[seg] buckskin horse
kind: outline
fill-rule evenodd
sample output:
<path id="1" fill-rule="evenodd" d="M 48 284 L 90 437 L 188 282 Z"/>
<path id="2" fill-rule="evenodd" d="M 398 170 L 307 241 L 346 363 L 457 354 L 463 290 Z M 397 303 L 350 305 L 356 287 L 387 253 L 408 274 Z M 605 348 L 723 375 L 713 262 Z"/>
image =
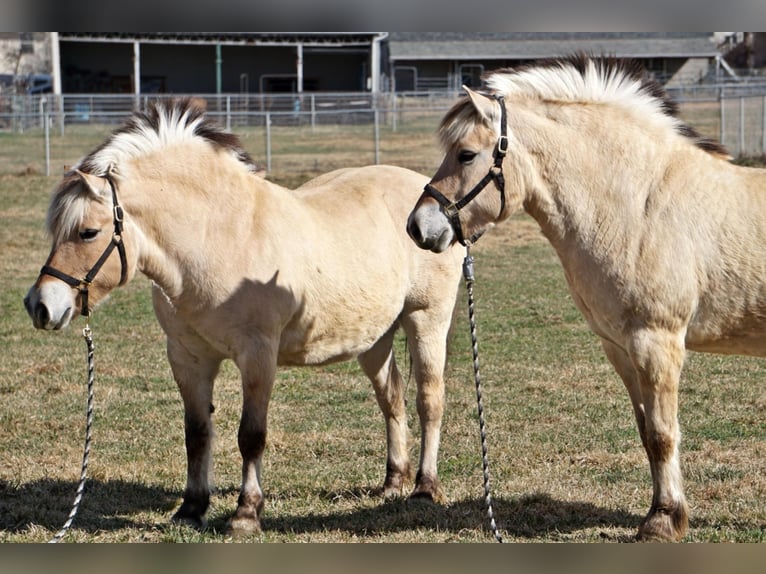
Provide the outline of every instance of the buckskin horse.
<path id="1" fill-rule="evenodd" d="M 470 91 L 445 114 L 438 131 L 446 156 L 408 218 L 408 233 L 421 248 L 442 252 L 458 242 L 471 245 L 487 230 L 521 209 L 533 217 L 559 256 L 573 300 L 599 338 L 607 357 L 626 386 L 651 470 L 653 496 L 650 508 L 637 533 L 640 539 L 679 540 L 688 531 L 688 513 L 679 458 L 678 383 L 687 350 L 763 356 L 766 352 L 766 170 L 734 165 L 720 144 L 702 137 L 678 118 L 676 103 L 632 61 L 574 55 L 512 70 L 500 70 L 485 77 L 486 91 Z"/>
<path id="2" fill-rule="evenodd" d="M 444 396 L 443 374 L 447 335 L 460 277 L 459 249 L 441 256 L 419 250 L 406 236 L 406 217 L 427 177 L 402 168 L 382 166 L 342 169 L 319 177 L 292 191 L 256 175 L 254 163 L 235 136 L 223 130 L 190 100 L 180 100 L 137 113 L 66 175 L 54 191 L 46 222 L 53 241 L 51 253 L 24 301 L 37 329 L 62 329 L 79 313 L 87 314 L 109 294 L 140 271 L 153 281 L 153 306 L 167 337 L 167 355 L 184 404 L 188 478 L 182 503 L 172 518 L 201 528 L 210 498 L 208 475 L 211 458 L 213 384 L 223 359 L 232 359 L 241 373 L 243 402 L 238 441 L 242 457 L 242 484 L 237 508 L 228 526 L 234 534 L 258 531 L 264 502 L 261 480 L 261 461 L 266 444 L 267 410 L 278 365 L 319 365 L 355 357 L 371 381 L 385 420 L 388 449 L 383 494 L 399 495 L 410 473 L 403 379 L 395 363 L 393 340 L 399 326 L 406 334 L 417 391 L 417 409 L 421 425 L 420 463 L 411 495 L 441 501 L 443 495 L 436 470 Z"/>

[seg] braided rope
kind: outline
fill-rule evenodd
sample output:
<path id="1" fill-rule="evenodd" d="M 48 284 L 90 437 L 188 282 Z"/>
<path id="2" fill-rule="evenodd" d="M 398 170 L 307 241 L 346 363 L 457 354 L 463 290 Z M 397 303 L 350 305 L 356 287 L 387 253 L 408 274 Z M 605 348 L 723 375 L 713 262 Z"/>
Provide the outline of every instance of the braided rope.
<path id="1" fill-rule="evenodd" d="M 94 372 L 94 348 L 91 329 L 88 324 L 83 330 L 83 336 L 86 342 L 87 348 L 88 369 L 86 430 L 85 435 L 85 443 L 80 478 L 72 508 L 65 523 L 48 543 L 57 543 L 61 541 L 70 528 L 79 509 L 83 496 L 87 474 L 88 461 L 90 452 L 91 434 L 93 418 L 93 394 Z"/>
<path id="2" fill-rule="evenodd" d="M 497 542 L 502 543 L 503 539 L 498 531 L 494 516 L 490 487 L 489 463 L 488 458 L 481 382 L 479 367 L 478 342 L 476 331 L 476 326 L 473 293 L 474 274 L 473 265 L 473 258 L 470 254 L 470 248 L 466 246 L 466 256 L 463 263 L 463 270 L 468 296 L 468 310 L 470 327 L 477 402 L 481 441 L 485 502 L 492 532 Z"/>

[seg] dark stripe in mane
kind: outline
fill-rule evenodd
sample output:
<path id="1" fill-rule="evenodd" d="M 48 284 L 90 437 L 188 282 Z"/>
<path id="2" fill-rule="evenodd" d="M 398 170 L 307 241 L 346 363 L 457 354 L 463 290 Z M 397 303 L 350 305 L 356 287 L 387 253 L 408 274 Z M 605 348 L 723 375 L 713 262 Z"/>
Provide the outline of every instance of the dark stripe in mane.
<path id="1" fill-rule="evenodd" d="M 695 145 L 708 153 L 729 157 L 729 153 L 721 143 L 713 139 L 704 137 L 692 127 L 680 121 L 678 104 L 672 99 L 660 83 L 650 77 L 645 67 L 639 61 L 632 59 L 618 58 L 611 56 L 591 56 L 583 52 L 578 52 L 566 57 L 540 60 L 514 68 L 506 68 L 484 73 L 483 80 L 494 74 L 503 74 L 514 75 L 533 69 L 547 68 L 554 69 L 561 69 L 572 66 L 581 76 L 585 76 L 589 62 L 594 62 L 601 75 L 605 77 L 619 76 L 640 82 L 640 90 L 659 102 L 662 110 L 665 114 L 679 120 L 677 129 L 678 133 L 692 140 Z"/>
<path id="2" fill-rule="evenodd" d="M 215 147 L 233 152 L 240 161 L 252 172 L 257 172 L 257 166 L 248 152 L 244 149 L 238 136 L 226 130 L 216 122 L 205 115 L 205 110 L 198 99 L 189 97 L 165 101 L 158 101 L 150 103 L 146 112 L 134 112 L 124 125 L 118 128 L 97 148 L 82 160 L 79 170 L 90 173 L 97 170 L 93 160 L 99 153 L 114 143 L 115 139 L 124 134 L 138 133 L 147 128 L 157 133 L 161 130 L 161 119 L 175 116 L 185 127 L 201 119 L 194 129 L 193 134 L 203 139 Z"/>

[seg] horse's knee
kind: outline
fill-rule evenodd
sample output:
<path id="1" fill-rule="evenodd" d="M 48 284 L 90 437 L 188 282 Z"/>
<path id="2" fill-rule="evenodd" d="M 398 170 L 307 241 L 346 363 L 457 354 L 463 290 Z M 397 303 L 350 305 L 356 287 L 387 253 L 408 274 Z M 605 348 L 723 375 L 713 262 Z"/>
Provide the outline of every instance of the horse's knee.
<path id="1" fill-rule="evenodd" d="M 667 506 L 653 506 L 639 528 L 638 532 L 637 539 L 641 541 L 656 541 L 669 542 L 680 541 L 686 534 L 688 530 L 688 508 L 686 502 L 682 500 Z"/>
<path id="2" fill-rule="evenodd" d="M 241 420 L 238 435 L 238 444 L 243 461 L 247 461 L 260 459 L 265 449 L 267 433 L 265 425 L 256 423 L 251 417 L 244 415 Z"/>

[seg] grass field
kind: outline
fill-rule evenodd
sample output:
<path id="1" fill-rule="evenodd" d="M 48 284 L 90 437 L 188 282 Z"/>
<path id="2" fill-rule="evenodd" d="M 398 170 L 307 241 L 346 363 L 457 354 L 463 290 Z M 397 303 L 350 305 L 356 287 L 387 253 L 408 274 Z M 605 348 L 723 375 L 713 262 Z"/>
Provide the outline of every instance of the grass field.
<path id="1" fill-rule="evenodd" d="M 530 219 L 521 215 L 485 236 L 475 249 L 477 282 L 475 292 L 495 515 L 506 542 L 619 542 L 631 540 L 652 499 L 648 466 L 638 438 L 627 394 L 568 296 L 559 262 Z M 448 502 L 442 506 L 379 498 L 385 467 L 385 432 L 371 386 L 354 362 L 318 369 L 280 370 L 270 411 L 270 433 L 262 472 L 267 496 L 263 532 L 254 542 L 491 542 L 483 501 L 481 456 L 464 291 L 460 292 L 447 369 L 447 400 L 439 467 Z M 164 338 L 151 309 L 149 281 L 139 276 L 99 308 L 91 321 L 96 347 L 95 422 L 89 481 L 82 506 L 67 542 L 219 542 L 229 513 L 235 508 L 240 479 L 240 459 L 236 444 L 240 399 L 238 376 L 232 364 L 226 362 L 216 385 L 215 493 L 211 502 L 208 531 L 200 532 L 169 524 L 169 517 L 179 503 L 185 480 L 182 406 L 164 355 Z M 65 332 L 47 333 L 34 330 L 21 302 L 47 254 L 48 244 L 42 229 L 49 191 L 58 178 L 40 176 L 38 170 L 0 168 L 0 244 L 2 321 L 0 331 L 0 542 L 38 542 L 48 540 L 67 518 L 79 476 L 86 400 L 86 365 L 81 318 Z M 682 462 L 691 512 L 689 541 L 763 542 L 766 538 L 766 425 L 765 361 L 757 359 L 690 354 L 681 385 Z M 415 162 L 416 148 L 433 140 L 411 134 L 401 136 L 411 147 L 399 157 L 393 145 L 384 160 L 429 171 L 438 154 L 433 150 Z M 311 174 L 307 149 L 269 177 L 292 187 Z M 7 138 L 5 162 L 23 167 L 24 144 Z M 414 381 L 407 389 L 415 461 L 418 442 Z M 77 160 L 77 146 L 60 141 L 62 162 Z M 398 340 L 399 361 L 406 373 L 408 363 Z M 104 136 L 82 134 L 90 147 Z M 350 161 L 347 157 L 319 164 L 320 171 L 335 162 Z"/>

